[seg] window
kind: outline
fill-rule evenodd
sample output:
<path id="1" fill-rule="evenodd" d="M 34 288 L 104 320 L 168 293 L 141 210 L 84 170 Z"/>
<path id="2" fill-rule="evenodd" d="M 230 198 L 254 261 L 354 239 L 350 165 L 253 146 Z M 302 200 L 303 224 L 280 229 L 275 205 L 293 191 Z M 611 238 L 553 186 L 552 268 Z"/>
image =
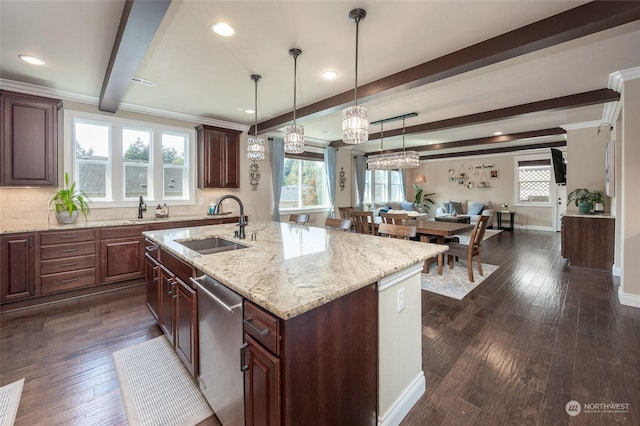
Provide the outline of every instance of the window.
<path id="1" fill-rule="evenodd" d="M 280 201 L 280 209 L 301 209 L 322 208 L 330 206 L 325 182 L 325 172 L 324 161 L 314 160 L 316 159 L 294 158 L 286 157 L 284 163 L 283 180 Z"/>
<path id="2" fill-rule="evenodd" d="M 367 170 L 365 174 L 365 187 L 363 203 L 371 203 L 389 201 L 403 201 L 404 195 L 403 195 L 400 171 L 396 170 Z"/>
<path id="3" fill-rule="evenodd" d="M 73 141 L 75 156 L 73 160 L 74 179 L 78 182 L 78 186 L 96 203 L 105 202 L 105 206 L 114 207 L 129 205 L 131 201 L 137 202 L 140 196 L 150 203 L 158 203 L 168 201 L 177 201 L 181 204 L 193 203 L 194 193 L 195 173 L 189 171 L 190 157 L 190 145 L 193 138 L 193 130 L 169 128 L 155 124 L 137 122 L 69 111 L 66 128 L 71 128 L 69 139 Z"/>
<path id="4" fill-rule="evenodd" d="M 551 168 L 549 159 L 544 159 L 540 160 L 518 160 L 518 200 L 522 203 L 550 203 L 551 175 Z"/>

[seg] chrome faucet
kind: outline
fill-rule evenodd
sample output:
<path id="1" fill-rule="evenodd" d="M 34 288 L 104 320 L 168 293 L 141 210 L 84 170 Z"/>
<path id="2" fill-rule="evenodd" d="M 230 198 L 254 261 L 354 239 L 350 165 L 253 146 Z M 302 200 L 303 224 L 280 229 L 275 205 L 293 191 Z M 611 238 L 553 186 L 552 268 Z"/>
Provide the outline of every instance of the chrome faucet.
<path id="1" fill-rule="evenodd" d="M 141 195 L 139 198 L 138 215 L 138 219 L 143 219 L 143 215 L 142 212 L 145 211 L 146 211 L 146 205 L 143 200 L 143 198 Z"/>
<path id="2" fill-rule="evenodd" d="M 243 204 L 239 198 L 233 195 L 224 195 L 219 197 L 216 202 L 214 207 L 213 214 L 219 214 L 219 211 L 222 200 L 230 198 L 236 200 L 239 205 L 240 211 L 240 216 L 238 224 L 239 230 L 237 233 L 239 239 L 245 239 L 245 228 L 247 223 L 245 219 L 244 213 L 244 209 Z"/>

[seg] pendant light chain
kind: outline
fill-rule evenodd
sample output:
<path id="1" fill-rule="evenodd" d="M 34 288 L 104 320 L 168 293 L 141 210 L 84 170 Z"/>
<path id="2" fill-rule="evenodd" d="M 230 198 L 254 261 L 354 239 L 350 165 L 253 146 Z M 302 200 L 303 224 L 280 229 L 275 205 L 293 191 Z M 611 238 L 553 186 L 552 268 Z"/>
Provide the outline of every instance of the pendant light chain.
<path id="1" fill-rule="evenodd" d="M 258 125 L 257 102 L 257 90 L 258 82 L 261 78 L 261 76 L 257 74 L 254 74 L 249 77 L 254 81 L 254 109 L 255 131 L 253 137 L 249 135 L 248 140 L 248 150 L 247 155 L 248 159 L 253 161 L 265 159 L 265 139 L 258 136 Z"/>
<path id="2" fill-rule="evenodd" d="M 360 18 L 356 16 L 355 20 L 356 24 L 356 34 L 355 57 L 355 79 L 354 98 L 355 106 L 359 105 L 358 104 L 357 92 L 358 86 L 358 57 L 359 35 L 359 26 Z"/>
<path id="3" fill-rule="evenodd" d="M 293 124 L 287 127 L 284 137 L 284 148 L 286 153 L 300 154 L 304 152 L 304 127 L 301 125 L 297 125 L 296 119 L 297 95 L 297 57 L 303 52 L 297 48 L 293 48 L 289 50 L 289 55 L 294 57 L 294 91 L 293 114 Z"/>

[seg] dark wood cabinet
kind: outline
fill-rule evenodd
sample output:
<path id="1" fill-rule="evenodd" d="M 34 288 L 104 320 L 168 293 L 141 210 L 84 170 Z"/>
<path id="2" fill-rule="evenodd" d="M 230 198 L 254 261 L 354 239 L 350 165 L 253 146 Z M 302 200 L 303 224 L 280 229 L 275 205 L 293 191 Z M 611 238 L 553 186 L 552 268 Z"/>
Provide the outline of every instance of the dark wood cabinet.
<path id="1" fill-rule="evenodd" d="M 188 284 L 177 278 L 176 277 L 175 294 L 175 348 L 176 352 L 192 375 L 196 378 L 198 373 L 198 359 L 197 342 L 198 338 L 197 333 L 197 298 L 195 290 Z"/>
<path id="2" fill-rule="evenodd" d="M 62 105 L 60 100 L 4 91 L 0 91 L 0 119 L 1 123 L 0 144 L 0 163 L 2 167 L 0 174 L 0 185 L 9 186 L 57 186 L 57 170 L 58 160 L 57 147 L 58 125 L 58 111 Z"/>
<path id="3" fill-rule="evenodd" d="M 0 237 L 0 302 L 24 299 L 35 296 L 35 233 L 27 233 L 23 234 L 16 234 Z"/>
<path id="4" fill-rule="evenodd" d="M 143 278 L 145 274 L 143 239 L 142 233 L 144 230 L 144 225 L 136 225 L 134 226 L 123 226 L 108 228 L 104 228 L 100 230 L 100 281 L 102 284 Z"/>
<path id="5" fill-rule="evenodd" d="M 173 346 L 175 346 L 174 334 L 175 312 L 174 294 L 176 283 L 175 276 L 168 269 L 161 265 L 160 264 L 159 287 L 158 324 L 161 328 L 166 336 Z"/>
<path id="6" fill-rule="evenodd" d="M 240 160 L 239 156 L 240 152 L 240 131 L 225 129 L 204 125 L 196 126 L 197 134 L 198 164 L 198 188 L 240 188 L 239 174 Z"/>
<path id="7" fill-rule="evenodd" d="M 158 261 L 155 259 L 147 252 L 145 255 L 145 274 L 146 296 L 146 304 L 149 310 L 156 320 L 158 320 L 159 300 L 159 279 L 160 269 Z"/>
<path id="8" fill-rule="evenodd" d="M 280 388 L 281 384 L 280 371 L 280 359 L 275 356 L 250 337 L 245 334 L 245 371 L 245 426 L 259 425 L 276 426 L 281 425 L 280 414 Z"/>
<path id="9" fill-rule="evenodd" d="M 614 260 L 615 219 L 610 217 L 586 216 L 563 216 L 562 221 L 562 239 L 561 256 L 569 260 L 571 266 L 602 270 L 611 271 Z"/>

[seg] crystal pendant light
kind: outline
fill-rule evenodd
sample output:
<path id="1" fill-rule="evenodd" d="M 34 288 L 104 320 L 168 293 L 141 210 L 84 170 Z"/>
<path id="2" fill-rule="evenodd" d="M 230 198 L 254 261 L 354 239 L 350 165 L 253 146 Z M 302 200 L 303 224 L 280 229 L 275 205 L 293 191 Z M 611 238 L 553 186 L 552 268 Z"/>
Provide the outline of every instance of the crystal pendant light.
<path id="1" fill-rule="evenodd" d="M 289 54 L 294 57 L 294 97 L 293 120 L 293 124 L 287 127 L 284 139 L 284 147 L 285 153 L 299 154 L 304 152 L 304 126 L 296 124 L 296 87 L 297 65 L 297 57 L 303 52 L 297 48 L 289 49 Z"/>
<path id="2" fill-rule="evenodd" d="M 254 111 L 255 115 L 254 136 L 249 136 L 248 141 L 248 149 L 247 158 L 254 161 L 259 160 L 265 160 L 265 139 L 258 136 L 257 102 L 257 88 L 258 82 L 261 78 L 261 75 L 254 74 L 249 77 L 255 82 Z"/>
<path id="3" fill-rule="evenodd" d="M 390 155 L 392 154 L 386 153 L 388 154 L 383 153 L 383 140 L 384 136 L 383 131 L 383 126 L 384 120 L 380 122 L 381 129 L 380 134 L 380 154 L 371 155 L 367 157 L 367 165 L 368 169 L 373 170 L 386 170 L 390 169 Z"/>
<path id="4" fill-rule="evenodd" d="M 343 111 L 343 142 L 347 144 L 360 144 L 368 142 L 368 111 L 366 107 L 357 105 L 358 69 L 358 45 L 359 25 L 360 21 L 366 17 L 366 11 L 362 9 L 352 9 L 349 14 L 350 20 L 356 23 L 356 38 L 355 61 L 355 83 L 354 94 L 355 102 L 354 106 L 347 107 Z"/>
<path id="5" fill-rule="evenodd" d="M 415 151 L 411 150 L 409 151 L 405 151 L 405 117 L 403 117 L 402 132 L 402 152 L 395 153 L 395 164 L 393 168 L 396 169 L 416 168 L 419 167 L 419 154 Z"/>
<path id="6" fill-rule="evenodd" d="M 419 154 L 415 151 L 405 151 L 405 119 L 408 117 L 413 117 L 418 115 L 415 113 L 411 113 L 400 116 L 377 121 L 373 124 L 381 124 L 381 135 L 380 154 L 370 155 L 367 159 L 368 168 L 371 169 L 383 170 L 398 169 L 415 168 L 419 167 Z M 399 119 L 403 119 L 402 130 L 402 152 L 397 152 L 383 153 L 383 123 L 386 122 L 398 120 Z"/>

